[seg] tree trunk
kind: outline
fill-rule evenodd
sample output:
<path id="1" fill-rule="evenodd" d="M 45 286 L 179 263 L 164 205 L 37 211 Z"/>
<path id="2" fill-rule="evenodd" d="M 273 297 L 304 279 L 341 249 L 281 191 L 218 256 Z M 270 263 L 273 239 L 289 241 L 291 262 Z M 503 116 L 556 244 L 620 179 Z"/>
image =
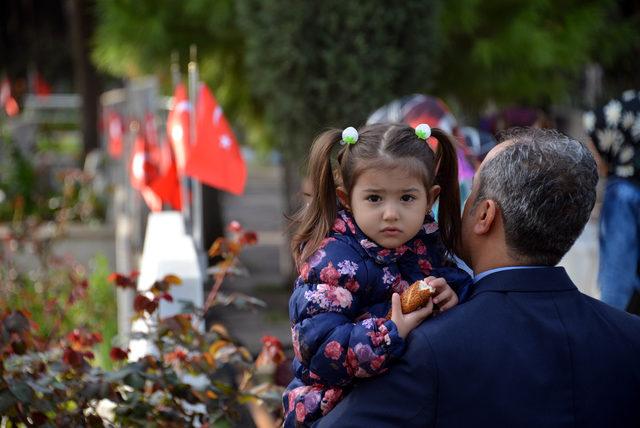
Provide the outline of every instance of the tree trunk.
<path id="1" fill-rule="evenodd" d="M 92 31 L 95 26 L 94 8 L 95 6 L 93 0 L 67 0 L 67 6 L 70 25 L 70 32 L 74 70 L 75 86 L 82 99 L 81 122 L 81 127 L 83 142 L 83 158 L 92 150 L 98 148 L 98 98 L 99 86 L 97 72 L 90 59 L 90 48 L 89 44 L 92 36 Z"/>

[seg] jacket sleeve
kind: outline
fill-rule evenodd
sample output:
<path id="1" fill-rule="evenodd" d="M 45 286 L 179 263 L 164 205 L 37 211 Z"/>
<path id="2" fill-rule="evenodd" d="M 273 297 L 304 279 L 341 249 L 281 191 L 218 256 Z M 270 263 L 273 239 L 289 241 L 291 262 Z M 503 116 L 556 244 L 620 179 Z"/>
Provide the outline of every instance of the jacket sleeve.
<path id="1" fill-rule="evenodd" d="M 452 289 L 456 292 L 460 302 L 463 302 L 466 298 L 473 284 L 473 279 L 468 273 L 452 264 L 451 266 L 445 266 L 433 269 L 431 275 L 444 278 Z"/>
<path id="2" fill-rule="evenodd" d="M 369 377 L 386 371 L 390 357 L 400 357 L 404 348 L 404 341 L 398 334 L 395 323 L 381 318 L 369 318 L 354 322 L 367 308 L 367 294 L 372 278 L 368 278 L 366 265 L 357 251 L 344 242 L 333 240 L 316 252 L 302 268 L 289 304 L 290 317 L 292 322 L 292 339 L 296 358 L 301 362 L 295 375 L 306 384 L 318 383 L 329 386 L 342 386 L 350 383 L 354 377 Z"/>
<path id="3" fill-rule="evenodd" d="M 397 427 L 410 428 L 422 428 L 435 426 L 438 387 L 437 364 L 433 353 L 425 337 L 413 334 L 409 338 L 406 352 L 387 374 L 374 379 L 370 379 L 357 383 L 349 394 L 333 409 L 312 426 L 321 428 L 328 427 L 355 428 L 360 427 L 393 428 Z"/>

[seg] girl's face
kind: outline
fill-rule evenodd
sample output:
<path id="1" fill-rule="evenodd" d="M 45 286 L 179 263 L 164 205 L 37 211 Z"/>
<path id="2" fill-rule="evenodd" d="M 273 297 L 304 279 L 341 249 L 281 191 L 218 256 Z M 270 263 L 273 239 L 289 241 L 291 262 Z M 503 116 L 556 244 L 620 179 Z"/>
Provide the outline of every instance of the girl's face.
<path id="1" fill-rule="evenodd" d="M 428 192 L 420 179 L 410 174 L 400 166 L 392 169 L 381 170 L 367 169 L 357 179 L 350 196 L 350 208 L 357 224 L 366 235 L 380 246 L 389 249 L 397 248 L 411 239 L 418 233 L 433 202 L 439 193 L 439 186 L 433 186 Z"/>

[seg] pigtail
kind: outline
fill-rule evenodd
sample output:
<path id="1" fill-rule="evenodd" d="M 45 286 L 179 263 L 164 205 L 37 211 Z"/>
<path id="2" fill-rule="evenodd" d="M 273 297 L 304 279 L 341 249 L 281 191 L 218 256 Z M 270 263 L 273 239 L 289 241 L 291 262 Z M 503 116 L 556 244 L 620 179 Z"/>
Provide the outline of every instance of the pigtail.
<path id="1" fill-rule="evenodd" d="M 341 140 L 341 130 L 334 129 L 325 132 L 316 138 L 312 146 L 309 157 L 309 179 L 314 193 L 308 206 L 303 208 L 294 218 L 291 226 L 294 230 L 291 243 L 291 248 L 296 267 L 299 268 L 319 247 L 321 243 L 333 226 L 337 213 L 336 189 L 331 161 L 331 153 L 336 144 Z"/>
<path id="2" fill-rule="evenodd" d="M 442 240 L 447 249 L 457 254 L 460 248 L 461 232 L 461 210 L 460 195 L 458 179 L 458 167 L 456 147 L 456 141 L 454 137 L 437 128 L 433 128 L 431 135 L 438 140 L 438 144 L 436 152 L 435 161 L 436 176 L 434 184 L 441 186 L 439 199 L 438 218 L 438 222 Z"/>

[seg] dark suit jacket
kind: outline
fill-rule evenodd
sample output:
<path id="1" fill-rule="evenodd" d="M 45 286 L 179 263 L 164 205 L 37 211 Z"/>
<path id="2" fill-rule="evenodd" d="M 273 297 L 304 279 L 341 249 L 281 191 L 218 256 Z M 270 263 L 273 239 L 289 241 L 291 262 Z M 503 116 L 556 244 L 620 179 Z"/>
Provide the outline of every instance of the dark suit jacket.
<path id="1" fill-rule="evenodd" d="M 562 267 L 500 271 L 481 279 L 474 287 L 469 299 L 446 313 L 426 321 L 411 333 L 406 353 L 385 375 L 359 383 L 349 395 L 315 426 L 324 427 L 609 427 L 640 427 L 640 318 L 617 310 L 579 292 Z"/>

